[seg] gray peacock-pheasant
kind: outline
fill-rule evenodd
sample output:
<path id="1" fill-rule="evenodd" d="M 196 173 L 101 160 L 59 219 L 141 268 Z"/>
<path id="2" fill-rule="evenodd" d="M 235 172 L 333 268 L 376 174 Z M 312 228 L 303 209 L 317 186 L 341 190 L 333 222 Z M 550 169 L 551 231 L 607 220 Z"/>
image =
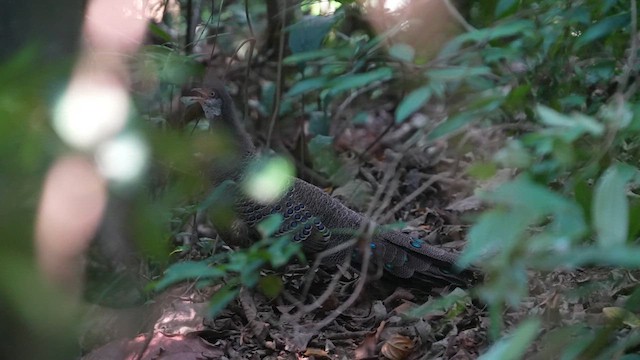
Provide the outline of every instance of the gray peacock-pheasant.
<path id="1" fill-rule="evenodd" d="M 383 267 L 385 274 L 403 278 L 410 278 L 432 284 L 452 284 L 466 287 L 473 278 L 475 272 L 468 270 L 457 271 L 455 264 L 457 259 L 456 255 L 401 232 L 376 225 L 373 221 L 349 208 L 316 186 L 297 178 L 290 178 L 290 186 L 282 197 L 270 204 L 262 204 L 238 191 L 232 191 L 234 208 L 236 217 L 231 226 L 216 223 L 214 218 L 214 226 L 225 242 L 234 245 L 246 245 L 257 238 L 253 227 L 271 214 L 278 213 L 282 215 L 283 220 L 275 235 L 288 234 L 293 241 L 300 242 L 305 253 L 310 256 L 335 248 L 359 235 L 364 238 L 363 230 L 369 230 L 366 236 L 371 252 L 372 263 Z M 213 131 L 226 133 L 237 150 L 235 159 L 215 163 L 209 174 L 214 186 L 230 182 L 240 182 L 246 174 L 248 165 L 258 155 L 250 137 L 236 116 L 232 99 L 222 83 L 206 88 L 193 89 L 199 95 L 193 98 L 200 106 Z M 361 257 L 358 245 L 353 245 L 322 258 L 323 264 L 330 265 L 340 264 L 348 255 L 358 262 Z"/>

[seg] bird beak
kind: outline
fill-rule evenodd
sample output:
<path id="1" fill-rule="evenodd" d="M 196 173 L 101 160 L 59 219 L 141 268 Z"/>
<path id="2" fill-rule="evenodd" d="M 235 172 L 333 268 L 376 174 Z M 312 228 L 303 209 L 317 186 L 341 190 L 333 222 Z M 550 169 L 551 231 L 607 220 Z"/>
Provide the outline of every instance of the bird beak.
<path id="1" fill-rule="evenodd" d="M 204 98 L 208 97 L 208 93 L 210 92 L 203 88 L 195 88 L 191 90 Z"/>
<path id="2" fill-rule="evenodd" d="M 200 96 L 189 97 L 194 100 L 200 104 L 202 108 L 207 119 L 212 120 L 222 114 L 222 99 L 218 98 L 212 98 L 212 91 L 202 88 L 195 88 L 191 90 Z"/>

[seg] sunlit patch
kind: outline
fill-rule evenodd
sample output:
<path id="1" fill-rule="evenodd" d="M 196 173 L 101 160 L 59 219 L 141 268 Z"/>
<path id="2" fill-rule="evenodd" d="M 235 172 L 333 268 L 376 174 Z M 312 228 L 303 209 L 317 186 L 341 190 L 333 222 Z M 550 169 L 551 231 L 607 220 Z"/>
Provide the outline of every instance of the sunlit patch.
<path id="1" fill-rule="evenodd" d="M 266 160 L 260 160 L 250 166 L 246 178 L 243 183 L 243 188 L 246 194 L 259 203 L 266 204 L 272 203 L 280 199 L 292 185 L 291 179 L 294 174 L 294 169 L 290 162 L 281 157 L 274 157 Z"/>
<path id="2" fill-rule="evenodd" d="M 149 155 L 148 149 L 145 143 L 138 134 L 128 133 L 110 140 L 101 145 L 96 152 L 96 162 L 101 175 L 110 180 L 121 183 L 129 183 L 140 178 L 146 168 Z"/>
<path id="3" fill-rule="evenodd" d="M 72 82 L 56 105 L 53 117 L 53 125 L 55 130 L 61 138 L 71 146 L 85 150 L 94 147 L 101 141 L 112 136 L 121 130 L 125 125 L 129 110 L 129 100 L 126 91 L 115 84 L 95 83 L 88 78 L 85 78 Z"/>
<path id="4" fill-rule="evenodd" d="M 303 10 L 308 5 L 308 11 L 310 15 L 317 16 L 322 16 L 331 15 L 335 13 L 335 12 L 341 5 L 340 1 L 328 0 L 318 0 L 309 3 L 303 6 Z"/>
<path id="5" fill-rule="evenodd" d="M 386 9 L 390 11 L 394 11 L 398 10 L 402 8 L 406 5 L 408 1 L 406 0 L 386 0 L 384 3 L 385 10 Z"/>

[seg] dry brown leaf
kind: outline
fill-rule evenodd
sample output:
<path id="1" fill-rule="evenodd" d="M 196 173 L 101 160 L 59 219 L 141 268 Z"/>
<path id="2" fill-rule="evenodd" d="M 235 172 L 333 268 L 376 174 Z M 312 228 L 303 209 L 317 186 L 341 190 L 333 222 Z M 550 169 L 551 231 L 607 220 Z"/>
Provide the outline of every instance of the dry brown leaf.
<path id="1" fill-rule="evenodd" d="M 318 358 L 326 359 L 330 359 L 331 358 L 327 352 L 321 349 L 315 348 L 307 348 L 304 353 L 305 356 L 312 356 Z"/>
<path id="2" fill-rule="evenodd" d="M 415 347 L 415 341 L 408 337 L 401 335 L 396 334 L 386 341 L 381 350 L 382 355 L 391 360 L 402 360 L 408 357 L 412 352 Z"/>
<path id="3" fill-rule="evenodd" d="M 361 359 L 365 359 L 370 358 L 375 356 L 376 346 L 380 337 L 380 335 L 386 326 L 386 322 L 382 321 L 374 333 L 367 335 L 363 341 L 354 352 L 356 360 Z"/>

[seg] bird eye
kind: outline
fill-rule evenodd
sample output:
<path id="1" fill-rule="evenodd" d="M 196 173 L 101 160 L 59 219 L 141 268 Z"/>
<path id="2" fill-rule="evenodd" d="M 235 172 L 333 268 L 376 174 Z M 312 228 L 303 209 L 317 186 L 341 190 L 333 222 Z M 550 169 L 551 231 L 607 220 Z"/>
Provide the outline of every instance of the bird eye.
<path id="1" fill-rule="evenodd" d="M 213 98 L 217 97 L 217 93 L 215 91 L 211 91 L 209 95 Z"/>

